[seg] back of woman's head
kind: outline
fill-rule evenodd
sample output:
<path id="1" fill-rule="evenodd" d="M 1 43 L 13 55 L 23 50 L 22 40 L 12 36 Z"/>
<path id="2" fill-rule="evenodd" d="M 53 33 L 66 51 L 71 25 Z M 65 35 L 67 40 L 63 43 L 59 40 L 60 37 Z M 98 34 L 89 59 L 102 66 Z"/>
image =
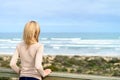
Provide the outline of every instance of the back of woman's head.
<path id="1" fill-rule="evenodd" d="M 24 29 L 23 38 L 24 42 L 26 43 L 28 47 L 32 44 L 33 44 L 39 41 L 40 28 L 39 24 L 35 21 L 31 21 L 27 23 L 26 24 Z"/>

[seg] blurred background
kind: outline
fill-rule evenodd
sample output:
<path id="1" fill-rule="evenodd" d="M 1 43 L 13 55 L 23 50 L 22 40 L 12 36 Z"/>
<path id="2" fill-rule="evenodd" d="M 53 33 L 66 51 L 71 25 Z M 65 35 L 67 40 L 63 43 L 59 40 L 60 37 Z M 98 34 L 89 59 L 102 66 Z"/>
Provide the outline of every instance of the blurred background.
<path id="1" fill-rule="evenodd" d="M 39 23 L 41 28 L 40 43 L 43 43 L 45 47 L 45 54 L 56 55 L 90 55 L 97 56 L 95 55 L 102 56 L 120 56 L 120 27 L 120 4 L 119 6 L 120 1 L 118 0 L 57 0 L 59 1 L 53 0 L 6 0 L 2 1 L 2 0 L 0 2 L 0 50 L 0 54 L 13 54 L 17 44 L 22 41 L 22 34 L 24 27 L 25 23 L 31 20 L 35 20 Z"/>

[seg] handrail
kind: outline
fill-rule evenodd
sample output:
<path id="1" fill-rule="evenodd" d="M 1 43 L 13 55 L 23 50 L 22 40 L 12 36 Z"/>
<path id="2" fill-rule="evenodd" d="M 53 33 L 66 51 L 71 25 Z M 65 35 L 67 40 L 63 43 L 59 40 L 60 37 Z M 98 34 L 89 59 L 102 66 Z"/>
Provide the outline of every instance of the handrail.
<path id="1" fill-rule="evenodd" d="M 50 75 L 43 79 L 44 80 L 120 80 L 120 77 L 111 77 L 101 76 L 95 75 L 91 75 L 77 74 L 70 73 L 58 72 L 52 72 Z M 13 70 L 6 68 L 0 68 L 0 77 L 18 77 L 18 76 Z"/>

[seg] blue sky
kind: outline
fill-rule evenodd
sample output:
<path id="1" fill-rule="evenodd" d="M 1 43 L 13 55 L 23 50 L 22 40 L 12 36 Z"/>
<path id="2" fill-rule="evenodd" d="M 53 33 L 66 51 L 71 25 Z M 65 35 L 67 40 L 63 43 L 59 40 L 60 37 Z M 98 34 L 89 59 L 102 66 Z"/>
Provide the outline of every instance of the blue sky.
<path id="1" fill-rule="evenodd" d="M 0 32 L 22 32 L 25 24 L 27 21 L 34 20 L 38 21 L 41 27 L 42 32 L 120 32 L 120 0 L 0 0 Z"/>

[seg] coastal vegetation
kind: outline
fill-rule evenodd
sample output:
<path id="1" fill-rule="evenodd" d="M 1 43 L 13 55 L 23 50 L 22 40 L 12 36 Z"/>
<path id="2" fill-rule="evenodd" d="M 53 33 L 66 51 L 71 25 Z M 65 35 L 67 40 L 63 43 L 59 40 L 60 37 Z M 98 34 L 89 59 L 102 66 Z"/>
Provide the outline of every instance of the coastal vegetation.
<path id="1" fill-rule="evenodd" d="M 57 56 L 46 55 L 48 56 L 44 56 L 43 59 L 43 67 L 45 68 L 49 68 L 53 70 L 51 71 L 60 72 L 67 72 L 69 73 L 84 74 L 100 75 L 105 76 L 115 76 L 120 77 L 120 57 L 108 57 L 92 56 L 67 56 L 55 55 Z M 11 57 L 12 56 L 0 56 L 0 67 L 9 68 L 10 68 L 9 64 Z M 3 80 L 3 78 L 0 79 L 1 80 Z M 4 78 L 4 80 L 8 80 L 6 79 Z M 20 63 L 19 61 L 18 64 Z"/>
<path id="2" fill-rule="evenodd" d="M 107 57 L 91 56 L 63 56 L 57 55 L 59 56 L 48 56 L 44 57 L 43 64 L 45 68 L 51 68 L 53 71 L 64 72 L 85 74 L 101 75 L 104 76 L 120 76 L 120 58 L 118 57 L 119 58 L 115 57 Z"/>

